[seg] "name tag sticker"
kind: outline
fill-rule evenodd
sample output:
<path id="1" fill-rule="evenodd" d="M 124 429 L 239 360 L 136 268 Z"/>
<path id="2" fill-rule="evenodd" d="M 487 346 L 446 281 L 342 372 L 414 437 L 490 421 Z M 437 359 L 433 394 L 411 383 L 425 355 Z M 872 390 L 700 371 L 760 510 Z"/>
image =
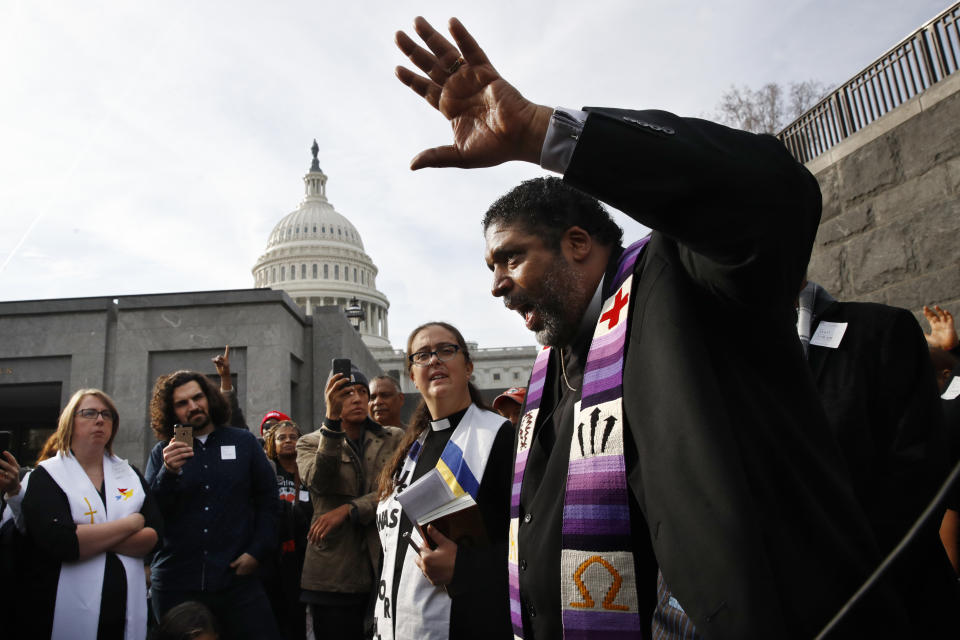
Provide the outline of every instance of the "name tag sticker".
<path id="1" fill-rule="evenodd" d="M 222 445 L 221 448 L 221 460 L 232 460 L 236 459 L 236 453 L 234 445 Z"/>
<path id="2" fill-rule="evenodd" d="M 810 340 L 810 345 L 815 346 L 819 346 L 836 349 L 839 345 L 847 328 L 848 323 L 839 323 L 823 321 L 818 324 L 816 330 Z"/>
<path id="3" fill-rule="evenodd" d="M 942 395 L 941 398 L 945 400 L 953 400 L 960 396 L 960 376 L 954 376 L 946 389 Z"/>
<path id="4" fill-rule="evenodd" d="M 300 490 L 299 495 L 299 496 L 300 501 L 307 502 L 311 501 L 310 500 L 310 496 L 308 491 L 306 490 Z"/>

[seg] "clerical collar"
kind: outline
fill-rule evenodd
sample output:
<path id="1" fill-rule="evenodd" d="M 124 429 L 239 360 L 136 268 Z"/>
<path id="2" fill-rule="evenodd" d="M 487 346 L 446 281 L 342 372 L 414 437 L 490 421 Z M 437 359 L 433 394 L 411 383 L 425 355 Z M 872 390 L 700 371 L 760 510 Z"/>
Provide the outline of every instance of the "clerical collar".
<path id="1" fill-rule="evenodd" d="M 469 406 L 445 418 L 439 420 L 431 421 L 431 429 L 435 431 L 442 431 L 451 428 L 455 428 L 465 414 Z"/>

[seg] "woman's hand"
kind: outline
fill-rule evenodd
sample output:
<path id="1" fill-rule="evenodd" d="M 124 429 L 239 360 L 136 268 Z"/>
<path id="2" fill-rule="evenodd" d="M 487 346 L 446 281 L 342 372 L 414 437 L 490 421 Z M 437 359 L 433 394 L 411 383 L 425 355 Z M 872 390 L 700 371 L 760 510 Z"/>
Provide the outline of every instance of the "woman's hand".
<path id="1" fill-rule="evenodd" d="M 344 504 L 320 516 L 315 520 L 308 533 L 307 538 L 311 543 L 318 544 L 329 534 L 339 528 L 348 519 L 352 506 L 349 504 Z"/>
<path id="2" fill-rule="evenodd" d="M 141 513 L 136 512 L 122 518 L 131 528 L 130 533 L 131 535 L 138 532 L 145 527 L 145 518 Z"/>
<path id="3" fill-rule="evenodd" d="M 13 496 L 18 494 L 20 490 L 19 463 L 9 451 L 4 451 L 0 459 L 0 490 L 9 496 Z"/>
<path id="4" fill-rule="evenodd" d="M 76 530 L 80 560 L 84 560 L 104 551 L 110 550 L 135 557 L 144 555 L 156 544 L 156 533 L 151 529 L 145 527 L 145 520 L 142 514 L 137 512 L 115 520 L 102 523 L 78 524 Z M 141 545 L 136 543 L 142 539 L 146 539 L 148 543 Z M 143 534 L 145 528 L 148 533 Z"/>
<path id="5" fill-rule="evenodd" d="M 429 582 L 434 585 L 447 585 L 453 580 L 457 550 L 457 544 L 445 536 L 437 529 L 430 524 L 425 532 L 436 545 L 436 549 L 431 550 L 427 544 L 423 545 L 415 562 Z"/>

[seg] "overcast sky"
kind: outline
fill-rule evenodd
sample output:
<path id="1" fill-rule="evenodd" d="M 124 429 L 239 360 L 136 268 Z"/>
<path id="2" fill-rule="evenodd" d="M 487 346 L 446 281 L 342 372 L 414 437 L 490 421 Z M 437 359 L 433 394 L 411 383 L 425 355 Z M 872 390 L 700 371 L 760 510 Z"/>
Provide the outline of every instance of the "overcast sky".
<path id="1" fill-rule="evenodd" d="M 516 163 L 486 170 L 408 170 L 409 160 L 422 148 L 450 142 L 445 120 L 394 78 L 393 68 L 406 60 L 393 44 L 393 34 L 420 13 L 445 30 L 450 15 L 461 17 L 503 76 L 535 102 L 574 107 L 589 105 L 666 109 L 682 115 L 711 116 L 722 92 L 732 84 L 753 86 L 813 79 L 839 85 L 948 5 L 944 0 L 797 1 L 768 0 L 693 2 L 657 0 L 426 2 L 218 2 L 63 2 L 0 0 L 0 301 L 247 288 L 254 286 L 251 271 L 274 225 L 301 202 L 312 140 L 317 139 L 330 202 L 356 226 L 379 272 L 378 288 L 389 297 L 391 341 L 400 348 L 409 330 L 425 320 L 448 319 L 482 347 L 533 344 L 521 318 L 489 295 L 490 276 L 483 262 L 479 218 L 490 203 L 521 180 L 545 174 L 540 168 Z M 642 227 L 618 214 L 630 241 L 643 235 Z"/>

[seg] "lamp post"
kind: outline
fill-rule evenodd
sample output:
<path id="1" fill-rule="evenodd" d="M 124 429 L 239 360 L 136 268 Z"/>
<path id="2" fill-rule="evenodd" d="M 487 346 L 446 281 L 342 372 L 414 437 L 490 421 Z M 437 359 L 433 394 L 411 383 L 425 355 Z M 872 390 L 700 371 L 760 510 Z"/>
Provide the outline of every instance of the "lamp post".
<path id="1" fill-rule="evenodd" d="M 359 332 L 361 322 L 365 319 L 365 313 L 361 307 L 356 296 L 350 299 L 348 306 L 345 309 L 345 314 L 349 322 L 351 323 L 355 330 Z"/>

